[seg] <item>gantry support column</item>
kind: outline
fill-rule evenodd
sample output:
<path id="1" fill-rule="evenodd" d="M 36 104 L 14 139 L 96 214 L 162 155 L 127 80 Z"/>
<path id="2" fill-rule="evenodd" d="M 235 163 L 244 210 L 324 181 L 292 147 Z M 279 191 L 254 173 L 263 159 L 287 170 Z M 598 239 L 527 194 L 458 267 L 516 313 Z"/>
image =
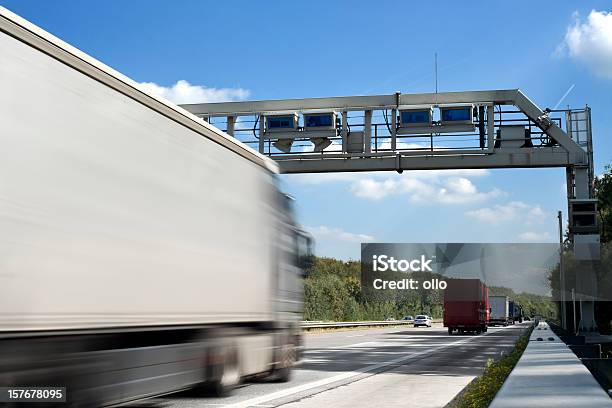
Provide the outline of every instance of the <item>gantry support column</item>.
<path id="1" fill-rule="evenodd" d="M 230 136 L 234 136 L 235 128 L 235 116 L 227 116 L 227 127 L 226 134 L 227 132 Z"/>
<path id="2" fill-rule="evenodd" d="M 595 302 L 597 301 L 598 291 L 597 278 L 595 268 L 600 259 L 599 248 L 599 234 L 595 226 L 595 231 L 578 231 L 572 234 L 574 246 L 574 252 L 578 268 L 578 273 L 576 277 L 575 288 L 578 295 L 577 300 L 579 302 L 580 320 L 578 324 L 578 329 L 580 333 L 597 332 L 597 327 L 595 319 Z M 592 199 L 592 186 L 590 185 L 589 166 L 575 166 L 571 169 L 572 175 L 574 196 L 575 200 L 587 200 Z M 570 216 L 573 217 L 572 212 L 572 203 L 570 200 Z M 570 218 L 570 232 L 572 231 L 573 222 Z"/>

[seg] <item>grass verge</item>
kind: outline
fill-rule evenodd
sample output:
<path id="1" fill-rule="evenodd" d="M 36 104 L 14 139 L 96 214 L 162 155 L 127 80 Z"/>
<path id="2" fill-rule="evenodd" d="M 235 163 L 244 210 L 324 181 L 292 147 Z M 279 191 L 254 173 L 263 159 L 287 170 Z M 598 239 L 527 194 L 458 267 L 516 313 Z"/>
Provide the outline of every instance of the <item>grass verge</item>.
<path id="1" fill-rule="evenodd" d="M 446 408 L 484 408 L 488 407 L 508 376 L 515 366 L 523 353 L 528 344 L 530 335 L 533 327 L 518 339 L 513 350 L 497 361 L 489 360 L 482 375 L 473 380 L 453 401 L 446 406 Z"/>

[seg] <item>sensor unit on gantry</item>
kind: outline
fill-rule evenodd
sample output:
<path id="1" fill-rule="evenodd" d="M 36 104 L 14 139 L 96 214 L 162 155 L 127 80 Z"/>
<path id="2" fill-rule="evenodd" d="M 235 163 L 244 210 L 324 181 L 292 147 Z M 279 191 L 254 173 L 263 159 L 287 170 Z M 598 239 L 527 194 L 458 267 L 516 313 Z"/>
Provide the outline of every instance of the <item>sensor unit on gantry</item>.
<path id="1" fill-rule="evenodd" d="M 299 119 L 297 113 L 292 114 L 272 115 L 265 115 L 265 132 L 278 132 L 297 131 L 299 126 Z"/>
<path id="2" fill-rule="evenodd" d="M 309 138 L 314 146 L 314 152 L 320 152 L 332 144 L 331 138 L 337 136 L 337 117 L 335 112 L 313 112 L 311 113 L 303 113 L 304 123 L 304 136 Z"/>
<path id="3" fill-rule="evenodd" d="M 412 127 L 431 126 L 432 124 L 433 111 L 432 108 L 426 108 L 424 109 L 404 109 L 400 110 L 400 127 Z"/>
<path id="4" fill-rule="evenodd" d="M 474 125 L 473 109 L 473 105 L 468 106 L 454 106 L 440 107 L 440 123 L 443 125 Z"/>
<path id="5" fill-rule="evenodd" d="M 442 106 L 439 108 L 440 112 L 439 132 L 471 132 L 475 130 L 474 117 L 474 105 L 461 105 L 459 106 Z"/>
<path id="6" fill-rule="evenodd" d="M 294 140 L 297 136 L 299 131 L 299 117 L 297 113 L 289 113 L 285 114 L 265 115 L 264 120 L 264 139 L 277 139 L 273 142 L 273 146 L 282 152 L 288 153 L 291 149 Z"/>
<path id="7" fill-rule="evenodd" d="M 421 108 L 399 109 L 399 122 L 398 133 L 402 134 L 409 133 L 415 134 L 416 133 L 433 133 L 433 107 L 423 107 Z"/>
<path id="8" fill-rule="evenodd" d="M 331 131 L 335 131 L 337 126 L 336 113 L 334 112 L 326 112 L 322 113 L 303 113 L 304 123 L 304 131 L 324 131 L 326 130 Z"/>

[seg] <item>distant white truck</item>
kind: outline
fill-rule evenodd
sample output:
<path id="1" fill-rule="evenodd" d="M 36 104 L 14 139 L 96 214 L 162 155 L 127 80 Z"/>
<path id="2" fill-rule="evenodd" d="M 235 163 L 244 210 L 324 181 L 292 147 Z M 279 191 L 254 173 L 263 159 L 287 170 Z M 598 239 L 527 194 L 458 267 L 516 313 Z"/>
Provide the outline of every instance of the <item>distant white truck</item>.
<path id="1" fill-rule="evenodd" d="M 309 238 L 294 221 L 290 200 L 276 188 L 277 164 L 179 107 L 144 92 L 136 83 L 0 6 L 0 325 L 0 386 L 66 386 L 68 404 L 80 406 L 112 405 L 201 385 L 223 395 L 243 378 L 268 375 L 287 381 L 301 345 L 302 289 L 301 260 L 309 255 Z"/>
<path id="2" fill-rule="evenodd" d="M 491 310 L 490 312 L 489 325 L 491 326 L 496 325 L 500 325 L 507 326 L 510 322 L 509 298 L 506 296 L 489 296 L 489 302 Z"/>

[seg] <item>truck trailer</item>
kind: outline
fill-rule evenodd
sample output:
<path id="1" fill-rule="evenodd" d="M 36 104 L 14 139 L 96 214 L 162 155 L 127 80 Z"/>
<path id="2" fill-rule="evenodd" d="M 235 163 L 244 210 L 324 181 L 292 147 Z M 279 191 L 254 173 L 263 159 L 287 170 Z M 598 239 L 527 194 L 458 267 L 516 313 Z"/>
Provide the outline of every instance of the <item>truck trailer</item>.
<path id="1" fill-rule="evenodd" d="M 489 324 L 491 326 L 496 325 L 500 325 L 507 326 L 510 322 L 511 317 L 510 314 L 510 299 L 506 296 L 490 296 L 490 308 L 491 308 Z"/>
<path id="2" fill-rule="evenodd" d="M 513 322 L 516 323 L 522 323 L 523 321 L 524 316 L 523 314 L 523 310 L 521 306 L 515 302 L 514 304 L 513 317 Z"/>
<path id="3" fill-rule="evenodd" d="M 478 279 L 448 279 L 446 288 L 444 291 L 444 312 L 443 321 L 444 327 L 448 327 L 448 334 L 451 335 L 456 332 L 460 333 L 471 332 L 479 334 L 487 331 L 487 325 L 489 317 L 489 304 L 488 289 L 486 285 Z"/>
<path id="4" fill-rule="evenodd" d="M 285 382 L 301 348 L 302 289 L 301 261 L 309 256 L 309 237 L 295 222 L 290 200 L 277 189 L 277 164 L 196 116 L 167 101 L 145 92 L 138 84 L 0 6 L 0 202 L 0 386 L 63 386 L 68 406 L 108 406 L 197 386 L 223 396 L 243 378 L 269 376 Z"/>

